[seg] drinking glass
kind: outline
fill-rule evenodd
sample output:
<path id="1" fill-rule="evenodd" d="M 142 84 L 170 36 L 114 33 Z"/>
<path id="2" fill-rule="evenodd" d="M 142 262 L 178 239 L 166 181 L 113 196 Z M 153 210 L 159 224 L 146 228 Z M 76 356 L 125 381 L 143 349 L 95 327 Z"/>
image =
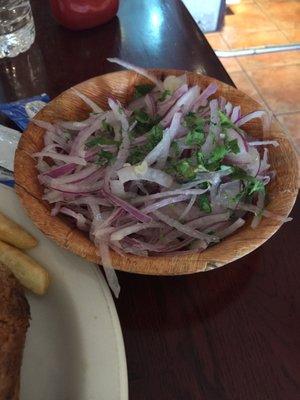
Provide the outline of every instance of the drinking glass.
<path id="1" fill-rule="evenodd" d="M 0 58 L 9 57 L 14 57 L 30 48 L 35 38 L 35 28 L 29 0 L 0 0 Z"/>

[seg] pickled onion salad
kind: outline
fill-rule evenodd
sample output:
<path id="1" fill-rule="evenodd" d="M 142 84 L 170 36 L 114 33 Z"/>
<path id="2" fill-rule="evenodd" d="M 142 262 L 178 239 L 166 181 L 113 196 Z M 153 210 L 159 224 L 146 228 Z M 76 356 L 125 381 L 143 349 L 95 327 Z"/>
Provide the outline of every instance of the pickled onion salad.
<path id="1" fill-rule="evenodd" d="M 80 97 L 91 109 L 89 117 L 82 121 L 57 121 L 52 124 L 44 121 L 32 120 L 35 124 L 44 129 L 44 148 L 36 155 L 40 182 L 44 187 L 44 198 L 52 207 L 51 216 L 62 215 L 79 229 L 86 232 L 99 250 L 106 275 L 113 291 L 117 297 L 120 289 L 111 261 L 110 249 L 122 255 L 129 253 L 141 256 L 170 256 L 202 251 L 244 226 L 246 213 L 253 213 L 251 225 L 254 229 L 263 217 L 285 219 L 266 210 L 266 187 L 276 172 L 269 169 L 268 146 L 279 146 L 275 140 L 258 140 L 251 137 L 243 130 L 244 124 L 252 119 L 261 118 L 266 126 L 267 117 L 265 111 L 257 111 L 242 116 L 241 106 L 232 104 L 223 97 L 213 98 L 219 86 L 214 82 L 205 87 L 189 84 L 186 76 L 168 76 L 162 81 L 143 69 L 117 59 L 109 60 L 131 69 L 146 77 L 150 83 L 136 86 L 132 101 L 125 106 L 112 96 L 108 101 L 108 110 L 104 111 L 88 97 L 74 89 L 74 94 Z"/>

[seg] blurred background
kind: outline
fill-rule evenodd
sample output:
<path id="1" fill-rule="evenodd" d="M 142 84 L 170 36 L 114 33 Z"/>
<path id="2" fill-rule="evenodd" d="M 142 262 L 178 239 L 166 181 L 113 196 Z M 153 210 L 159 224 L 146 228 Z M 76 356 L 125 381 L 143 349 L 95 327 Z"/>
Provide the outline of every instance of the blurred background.
<path id="1" fill-rule="evenodd" d="M 183 0 L 195 20 L 205 34 L 207 39 L 218 56 L 221 51 L 228 55 L 230 50 L 239 50 L 257 47 L 272 46 L 277 47 L 295 45 L 293 50 L 288 50 L 269 53 L 243 56 L 218 57 L 237 87 L 255 99 L 270 110 L 292 140 L 299 154 L 300 144 L 300 53 L 299 49 L 300 37 L 300 0 L 230 0 L 226 2 L 222 0 L 201 1 L 197 0 Z"/>

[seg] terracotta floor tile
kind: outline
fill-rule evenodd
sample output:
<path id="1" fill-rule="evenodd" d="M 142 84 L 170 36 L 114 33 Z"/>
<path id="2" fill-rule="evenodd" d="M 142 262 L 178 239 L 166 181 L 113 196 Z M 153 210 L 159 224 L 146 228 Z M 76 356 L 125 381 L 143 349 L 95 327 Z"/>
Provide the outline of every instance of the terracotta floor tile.
<path id="1" fill-rule="evenodd" d="M 227 44 L 221 36 L 221 34 L 217 32 L 213 33 L 209 33 L 205 35 L 205 36 L 209 43 L 211 47 L 215 50 L 228 50 L 228 48 L 229 48 Z"/>
<path id="2" fill-rule="evenodd" d="M 235 57 L 231 57 L 229 58 L 219 58 L 219 59 L 228 73 L 230 74 L 233 72 L 242 71 L 242 69 Z"/>
<path id="3" fill-rule="evenodd" d="M 262 9 L 275 24 L 281 29 L 295 29 L 300 28 L 300 1 L 294 0 L 296 1 L 292 1 L 260 2 L 259 4 Z"/>
<path id="4" fill-rule="evenodd" d="M 282 31 L 282 32 L 288 39 L 290 43 L 299 43 L 300 41 L 300 27 L 299 29 L 295 29 L 287 30 Z"/>
<path id="5" fill-rule="evenodd" d="M 296 113 L 294 114 L 289 114 L 277 115 L 276 117 L 283 127 L 285 127 L 288 131 L 289 132 L 294 143 L 297 148 L 297 149 L 300 154 L 300 113 Z"/>
<path id="6" fill-rule="evenodd" d="M 240 35 L 242 31 L 243 32 L 252 32 L 260 30 L 265 31 L 275 30 L 278 28 L 271 21 L 263 12 L 260 7 L 255 3 L 241 3 L 243 4 L 231 5 L 228 10 L 233 14 L 227 14 L 225 17 L 225 24 L 222 32 L 236 32 L 236 35 Z"/>
<path id="7" fill-rule="evenodd" d="M 219 33 L 213 33 L 209 34 L 206 34 L 206 37 L 209 42 L 209 43 L 214 50 L 229 50 L 228 46 L 224 40 Z M 231 57 L 229 58 L 220 58 L 220 60 L 227 72 L 229 73 L 237 71 L 241 71 L 241 67 L 239 63 L 237 61 L 235 57 Z"/>
<path id="8" fill-rule="evenodd" d="M 255 0 L 255 1 L 257 4 L 262 3 L 266 4 L 267 3 L 280 3 L 284 1 L 287 2 L 295 2 L 295 0 Z"/>
<path id="9" fill-rule="evenodd" d="M 230 76 L 237 88 L 244 92 L 264 106 L 265 106 L 263 99 L 261 97 L 252 83 L 248 77 L 245 72 L 241 71 L 237 72 L 234 72 L 230 74 Z"/>
<path id="10" fill-rule="evenodd" d="M 288 44 L 289 42 L 286 36 L 277 29 L 273 31 L 259 31 L 249 34 L 246 32 L 242 32 L 238 35 L 234 31 L 221 32 L 221 36 L 226 42 L 230 49 L 241 49 L 247 47 L 263 46 L 264 45 Z"/>
<path id="11" fill-rule="evenodd" d="M 263 54 L 258 55 L 238 57 L 238 60 L 242 66 L 245 70 L 249 70 L 257 68 L 265 68 L 277 66 L 290 65 L 300 63 L 300 51 L 286 51 L 288 52 L 283 52 Z M 300 70 L 300 64 L 299 67 Z"/>
<path id="12" fill-rule="evenodd" d="M 296 65 L 290 65 L 286 66 L 255 69 L 248 71 L 250 77 L 265 101 L 270 108 L 275 114 L 300 111 L 300 64 Z"/>

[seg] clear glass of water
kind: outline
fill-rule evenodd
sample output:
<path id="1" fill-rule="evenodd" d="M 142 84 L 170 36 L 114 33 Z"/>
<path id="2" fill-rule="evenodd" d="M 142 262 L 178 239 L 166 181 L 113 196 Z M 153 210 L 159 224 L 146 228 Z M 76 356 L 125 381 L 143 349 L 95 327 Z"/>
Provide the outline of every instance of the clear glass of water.
<path id="1" fill-rule="evenodd" d="M 35 38 L 35 28 L 29 0 L 0 0 L 0 58 L 9 57 L 14 57 L 30 48 Z"/>

